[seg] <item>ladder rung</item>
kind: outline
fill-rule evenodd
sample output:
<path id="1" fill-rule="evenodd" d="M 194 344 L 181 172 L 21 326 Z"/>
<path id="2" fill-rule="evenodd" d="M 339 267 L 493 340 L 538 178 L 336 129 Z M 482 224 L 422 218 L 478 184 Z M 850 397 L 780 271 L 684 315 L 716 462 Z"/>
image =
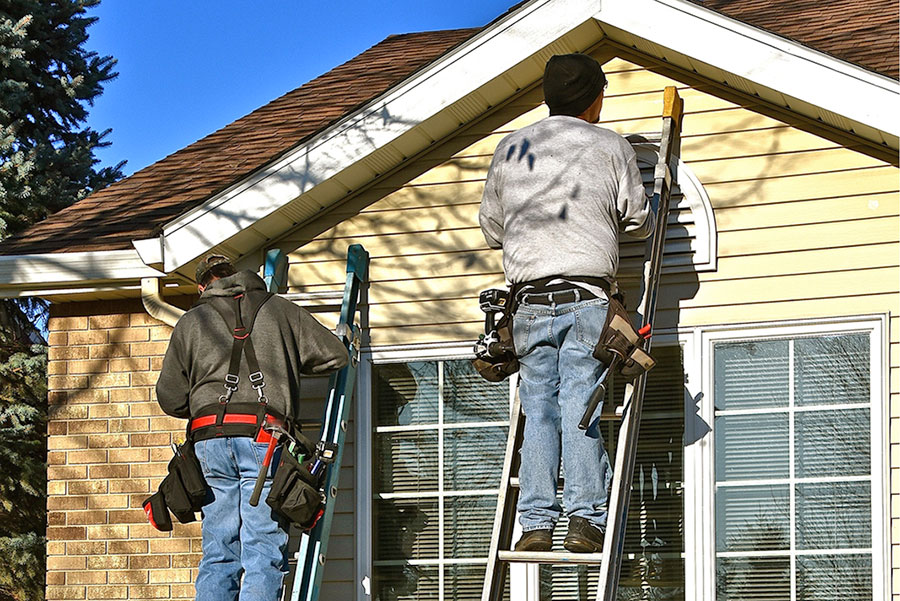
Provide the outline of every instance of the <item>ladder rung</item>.
<path id="1" fill-rule="evenodd" d="M 548 552 L 531 552 L 499 551 L 498 557 L 501 561 L 525 563 L 558 564 L 600 564 L 602 560 L 602 553 L 586 553 Z"/>

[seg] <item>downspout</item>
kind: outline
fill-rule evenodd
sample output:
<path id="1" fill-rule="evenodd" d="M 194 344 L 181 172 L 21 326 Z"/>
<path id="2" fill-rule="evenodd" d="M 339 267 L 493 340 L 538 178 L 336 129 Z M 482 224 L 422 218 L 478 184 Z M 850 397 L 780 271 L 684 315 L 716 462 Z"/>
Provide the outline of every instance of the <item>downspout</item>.
<path id="1" fill-rule="evenodd" d="M 149 315 L 173 327 L 186 311 L 164 301 L 161 294 L 160 278 L 141 278 L 141 296 L 144 307 Z"/>

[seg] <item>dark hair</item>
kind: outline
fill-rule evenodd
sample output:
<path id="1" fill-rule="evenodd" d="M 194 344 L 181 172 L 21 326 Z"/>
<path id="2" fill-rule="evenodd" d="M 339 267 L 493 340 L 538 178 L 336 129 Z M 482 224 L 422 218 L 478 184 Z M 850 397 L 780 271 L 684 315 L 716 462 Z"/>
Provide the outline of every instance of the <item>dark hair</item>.
<path id="1" fill-rule="evenodd" d="M 200 283 L 204 288 L 215 279 L 226 277 L 238 273 L 231 263 L 223 262 L 214 265 L 207 270 L 203 276 Z"/>

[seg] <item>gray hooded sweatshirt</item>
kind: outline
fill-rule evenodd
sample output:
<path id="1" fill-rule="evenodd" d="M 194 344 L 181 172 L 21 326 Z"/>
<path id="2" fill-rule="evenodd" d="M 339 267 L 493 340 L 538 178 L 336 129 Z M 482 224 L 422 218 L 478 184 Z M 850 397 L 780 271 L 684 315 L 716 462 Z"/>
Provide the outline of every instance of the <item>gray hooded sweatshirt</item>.
<path id="1" fill-rule="evenodd" d="M 266 385 L 264 389 L 271 408 L 285 415 L 297 415 L 301 374 L 326 374 L 346 366 L 349 357 L 342 341 L 310 315 L 308 311 L 283 298 L 276 296 L 269 299 L 260 309 L 253 326 L 251 338 Z M 165 414 L 184 419 L 197 414 L 199 407 L 218 402 L 219 395 L 225 393 L 224 382 L 232 349 L 231 324 L 227 325 L 220 314 L 207 302 L 190 309 L 178 322 L 173 331 L 156 388 L 158 401 Z M 244 271 L 212 282 L 203 292 L 201 298 L 231 307 L 234 295 L 251 290 L 266 291 L 265 282 L 252 271 Z M 242 357 L 237 390 L 232 397 L 232 402 L 257 402 L 258 395 L 249 382 L 246 357 Z M 249 321 L 249 302 L 241 302 L 245 326 Z"/>
<path id="2" fill-rule="evenodd" d="M 655 222 L 631 145 L 615 132 L 590 124 L 578 118 L 560 115 L 548 117 L 506 136 L 497 146 L 487 176 L 480 212 L 480 225 L 489 247 L 503 249 L 503 267 L 508 281 L 518 283 L 553 276 L 585 276 L 602 277 L 614 284 L 619 261 L 619 232 L 642 240 L 653 232 Z"/>

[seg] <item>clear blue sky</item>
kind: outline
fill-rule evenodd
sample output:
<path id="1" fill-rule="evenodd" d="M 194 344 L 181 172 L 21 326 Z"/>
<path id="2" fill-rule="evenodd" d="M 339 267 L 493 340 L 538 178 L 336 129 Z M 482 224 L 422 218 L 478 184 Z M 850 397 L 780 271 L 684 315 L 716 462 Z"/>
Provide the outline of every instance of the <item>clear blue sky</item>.
<path id="1" fill-rule="evenodd" d="M 518 0 L 398 0 L 383 2 L 356 0 L 217 0 L 105 0 L 87 13 L 100 18 L 89 30 L 88 49 L 117 58 L 118 78 L 108 83 L 90 111 L 89 125 L 100 132 L 111 127 L 111 146 L 96 153 L 104 166 L 127 160 L 123 172 L 130 174 L 178 150 L 357 55 L 391 34 L 480 26 L 486 24 L 515 4 Z"/>

